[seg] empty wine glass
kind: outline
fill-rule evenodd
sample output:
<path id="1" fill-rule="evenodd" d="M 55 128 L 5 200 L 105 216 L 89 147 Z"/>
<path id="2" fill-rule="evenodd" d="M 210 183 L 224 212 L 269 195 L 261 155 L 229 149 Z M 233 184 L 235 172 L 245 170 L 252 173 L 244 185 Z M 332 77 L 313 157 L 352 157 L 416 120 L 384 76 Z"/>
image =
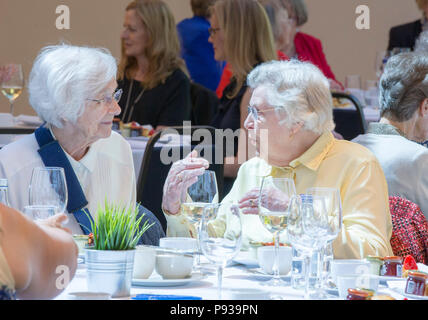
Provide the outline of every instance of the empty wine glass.
<path id="1" fill-rule="evenodd" d="M 63 168 L 55 167 L 35 167 L 33 170 L 29 188 L 29 205 L 48 206 L 55 206 L 55 213 L 62 213 L 66 212 L 68 197 L 66 181 L 64 170 Z"/>
<path id="2" fill-rule="evenodd" d="M 23 74 L 22 65 L 18 64 L 9 64 L 1 67 L 1 69 L 4 70 L 4 75 L 1 84 L 1 91 L 6 97 L 9 101 L 10 105 L 10 114 L 14 115 L 13 105 L 15 100 L 17 99 L 22 92 L 24 84 L 24 78 Z"/>
<path id="3" fill-rule="evenodd" d="M 281 232 L 285 230 L 287 226 L 287 220 L 289 213 L 289 200 L 296 195 L 296 191 L 294 182 L 292 179 L 284 178 L 275 178 L 268 176 L 263 179 L 259 195 L 259 218 L 265 228 L 274 235 L 274 244 L 275 248 L 274 253 L 274 263 L 272 269 L 274 275 L 272 279 L 267 282 L 263 283 L 263 285 L 276 286 L 282 286 L 288 284 L 281 279 L 279 272 L 279 254 L 280 240 L 279 236 Z"/>
<path id="4" fill-rule="evenodd" d="M 215 172 L 214 171 L 206 170 L 203 174 L 199 176 L 197 182 L 196 182 L 183 191 L 181 199 L 181 212 L 193 227 L 190 231 L 193 238 L 197 238 L 197 231 L 199 228 L 199 224 L 201 220 L 204 208 L 209 204 L 218 203 L 218 189 Z M 196 268 L 200 268 L 200 256 L 197 254 Z"/>
<path id="5" fill-rule="evenodd" d="M 29 206 L 25 206 L 24 208 L 24 212 L 27 216 L 33 220 L 37 221 L 44 220 L 56 214 L 55 213 L 56 207 L 54 206 L 46 206 L 48 205 L 42 206 L 35 205 L 31 205 Z"/>
<path id="6" fill-rule="evenodd" d="M 239 252 L 241 248 L 242 236 L 242 226 L 239 205 L 227 202 L 218 204 L 209 205 L 204 208 L 199 231 L 199 241 L 202 252 L 207 259 L 217 267 L 218 288 L 218 299 L 220 300 L 222 296 L 222 278 L 223 270 L 226 266 Z"/>
<path id="7" fill-rule="evenodd" d="M 309 290 L 309 279 L 311 260 L 314 250 L 318 250 L 325 245 L 328 232 L 329 226 L 324 197 L 313 195 L 303 194 L 303 195 L 292 197 L 290 204 L 290 214 L 288 220 L 288 224 L 287 228 L 288 238 L 294 248 L 302 254 L 304 263 L 305 284 L 304 299 L 310 299 L 311 297 Z"/>
<path id="8" fill-rule="evenodd" d="M 320 299 L 329 297 L 326 291 L 327 286 L 328 274 L 324 275 L 323 270 L 325 251 L 330 247 L 333 240 L 337 238 L 342 226 L 342 205 L 341 201 L 340 190 L 336 188 L 313 187 L 306 190 L 306 194 L 323 197 L 325 201 L 326 211 L 328 222 L 328 229 L 325 238 L 326 244 L 318 250 L 318 269 L 317 273 L 319 281 L 316 294 Z"/>

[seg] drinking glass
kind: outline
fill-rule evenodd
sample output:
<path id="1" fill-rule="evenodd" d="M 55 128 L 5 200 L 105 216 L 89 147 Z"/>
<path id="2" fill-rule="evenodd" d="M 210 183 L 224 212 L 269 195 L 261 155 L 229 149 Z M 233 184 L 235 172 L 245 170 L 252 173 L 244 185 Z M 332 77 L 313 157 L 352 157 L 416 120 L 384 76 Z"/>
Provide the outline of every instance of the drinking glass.
<path id="1" fill-rule="evenodd" d="M 332 241 L 338 236 L 342 226 L 342 206 L 339 188 L 330 188 L 314 187 L 306 189 L 306 194 L 323 197 L 325 201 L 326 211 L 328 222 L 328 228 L 325 239 L 327 244 L 318 250 L 318 260 L 317 267 L 318 265 L 317 277 L 319 280 L 317 287 L 317 294 L 320 299 L 328 297 L 328 295 L 325 290 L 327 286 L 326 285 L 327 280 L 323 275 L 323 268 L 325 253 L 327 246 L 331 246 Z"/>
<path id="2" fill-rule="evenodd" d="M 63 168 L 55 167 L 35 167 L 33 170 L 29 188 L 29 205 L 48 206 L 55 206 L 55 214 L 60 213 L 65 213 L 68 199 L 67 188 L 65 174 Z"/>
<path id="3" fill-rule="evenodd" d="M 5 70 L 5 76 L 3 80 L 0 85 L 1 85 L 1 91 L 6 97 L 9 101 L 10 105 L 10 114 L 14 115 L 13 111 L 13 106 L 14 102 L 19 96 L 22 92 L 24 84 L 24 78 L 22 69 L 22 65 L 18 64 L 10 64 L 0 67 Z"/>
<path id="4" fill-rule="evenodd" d="M 348 90 L 350 88 L 353 89 L 361 89 L 361 79 L 360 75 L 347 75 L 345 79 L 345 86 Z"/>
<path id="5" fill-rule="evenodd" d="M 329 223 L 324 198 L 316 195 L 305 194 L 291 198 L 290 211 L 287 228 L 288 238 L 294 248 L 300 252 L 303 257 L 304 264 L 305 282 L 304 299 L 311 299 L 309 288 L 310 284 L 309 281 L 310 269 L 312 256 L 315 250 L 318 250 L 325 245 L 329 227 Z"/>
<path id="6" fill-rule="evenodd" d="M 27 216 L 35 221 L 45 220 L 46 219 L 50 217 L 55 215 L 55 211 L 56 207 L 54 206 L 46 206 L 48 205 L 42 206 L 34 205 L 24 206 L 24 212 Z"/>
<path id="7" fill-rule="evenodd" d="M 206 170 L 203 174 L 199 176 L 197 182 L 190 186 L 185 190 L 183 192 L 181 199 L 181 213 L 186 217 L 188 221 L 193 227 L 191 231 L 191 235 L 193 238 L 197 238 L 197 234 L 193 235 L 193 231 L 197 233 L 203 212 L 204 208 L 209 204 L 218 203 L 218 189 L 215 172 L 214 171 Z M 200 268 L 200 255 L 197 254 L 196 268 Z"/>
<path id="8" fill-rule="evenodd" d="M 242 226 L 239 205 L 227 201 L 226 203 L 214 204 L 208 205 L 204 208 L 198 235 L 201 251 L 208 260 L 215 265 L 217 269 L 218 287 L 218 299 L 220 300 L 222 296 L 222 278 L 223 270 L 226 266 L 239 252 L 241 248 L 242 236 Z M 222 233 L 224 222 L 226 227 L 226 231 Z M 222 219 L 219 219 L 220 215 Z M 220 228 L 215 227 L 220 226 Z"/>
<path id="9" fill-rule="evenodd" d="M 287 225 L 287 218 L 289 214 L 289 200 L 296 195 L 296 191 L 294 182 L 292 179 L 284 178 L 275 178 L 268 176 L 263 179 L 260 190 L 258 203 L 259 207 L 259 218 L 265 228 L 273 234 L 275 250 L 274 253 L 274 263 L 272 268 L 274 275 L 272 279 L 267 282 L 263 283 L 264 285 L 277 286 L 282 286 L 287 283 L 281 279 L 279 272 L 279 251 L 280 241 L 279 237 L 280 233 L 286 229 Z"/>

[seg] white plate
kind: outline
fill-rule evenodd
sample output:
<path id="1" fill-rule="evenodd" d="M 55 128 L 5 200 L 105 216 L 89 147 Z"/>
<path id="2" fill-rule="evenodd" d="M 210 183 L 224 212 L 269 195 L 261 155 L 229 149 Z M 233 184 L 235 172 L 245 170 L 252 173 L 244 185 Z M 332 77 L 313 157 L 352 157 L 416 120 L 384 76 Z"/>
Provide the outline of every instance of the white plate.
<path id="1" fill-rule="evenodd" d="M 399 294 L 408 298 L 414 299 L 417 300 L 428 300 L 428 296 L 422 296 L 416 295 L 405 293 L 405 289 L 399 288 L 393 288 L 393 291 L 397 292 Z"/>
<path id="2" fill-rule="evenodd" d="M 405 281 L 406 279 L 406 278 L 390 276 L 378 276 L 379 278 L 379 282 L 382 284 L 386 284 L 387 281 Z"/>
<path id="3" fill-rule="evenodd" d="M 161 287 L 180 286 L 185 285 L 189 283 L 199 281 L 205 278 L 204 276 L 199 274 L 195 274 L 188 278 L 182 279 L 164 279 L 159 275 L 156 274 L 147 279 L 132 279 L 132 285 L 136 286 L 153 287 Z"/>
<path id="4" fill-rule="evenodd" d="M 257 268 L 255 269 L 249 270 L 249 272 L 258 276 L 266 278 L 272 278 L 273 276 L 273 274 L 269 274 L 265 273 L 263 269 L 261 268 Z M 287 279 L 291 279 L 291 276 L 289 275 L 280 275 L 281 279 L 285 280 Z"/>

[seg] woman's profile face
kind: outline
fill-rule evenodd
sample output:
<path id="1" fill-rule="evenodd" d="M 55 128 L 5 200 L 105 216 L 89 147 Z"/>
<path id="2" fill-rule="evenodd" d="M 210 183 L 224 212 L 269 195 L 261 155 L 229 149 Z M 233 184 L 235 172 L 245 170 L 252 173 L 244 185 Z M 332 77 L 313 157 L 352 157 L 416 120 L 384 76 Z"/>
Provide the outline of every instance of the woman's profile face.
<path id="1" fill-rule="evenodd" d="M 225 61 L 226 59 L 225 53 L 224 50 L 224 40 L 225 42 L 224 31 L 219 26 L 218 20 L 214 13 L 213 15 L 212 13 L 211 19 L 210 17 L 211 29 L 210 36 L 208 40 L 213 45 L 214 51 L 214 56 L 215 60 L 220 61 Z"/>
<path id="2" fill-rule="evenodd" d="M 96 99 L 101 101 L 87 101 L 84 111 L 73 126 L 74 126 L 75 131 L 82 135 L 84 135 L 87 140 L 93 142 L 99 139 L 106 138 L 110 136 L 112 128 L 113 118 L 120 113 L 121 110 L 116 100 L 112 98 L 117 87 L 117 83 L 115 79 L 112 79 L 106 87 L 102 89 L 100 93 L 94 97 L 88 97 L 88 99 Z"/>
<path id="3" fill-rule="evenodd" d="M 125 18 L 123 26 L 124 28 L 121 34 L 121 37 L 125 51 L 125 54 L 128 56 L 136 57 L 144 55 L 144 51 L 147 45 L 148 41 L 148 34 L 145 26 L 135 10 L 132 9 L 125 12 Z"/>

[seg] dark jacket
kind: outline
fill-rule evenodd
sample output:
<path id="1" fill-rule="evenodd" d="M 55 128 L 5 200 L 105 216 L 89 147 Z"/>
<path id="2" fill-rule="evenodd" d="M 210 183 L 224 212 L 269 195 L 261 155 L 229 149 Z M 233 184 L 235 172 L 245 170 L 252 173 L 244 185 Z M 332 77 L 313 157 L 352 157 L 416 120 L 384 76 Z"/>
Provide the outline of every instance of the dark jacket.
<path id="1" fill-rule="evenodd" d="M 420 19 L 416 20 L 416 21 L 409 23 L 393 27 L 390 30 L 389 37 L 388 52 L 394 48 L 411 48 L 413 51 L 415 44 L 416 40 L 419 36 L 422 31 L 422 24 Z"/>

